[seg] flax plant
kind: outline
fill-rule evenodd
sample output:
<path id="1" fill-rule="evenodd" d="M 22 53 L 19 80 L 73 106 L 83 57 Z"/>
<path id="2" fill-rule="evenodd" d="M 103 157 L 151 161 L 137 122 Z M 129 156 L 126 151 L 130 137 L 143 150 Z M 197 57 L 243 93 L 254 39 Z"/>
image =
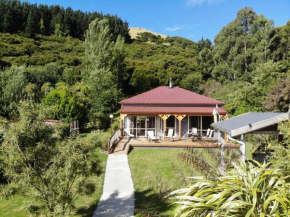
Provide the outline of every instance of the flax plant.
<path id="1" fill-rule="evenodd" d="M 171 193 L 170 196 L 177 200 L 173 203 L 177 204 L 174 216 L 186 217 L 186 216 L 225 217 L 251 217 L 290 216 L 289 183 L 285 182 L 286 177 L 283 177 L 281 173 L 278 169 L 270 169 L 269 167 L 270 163 L 259 164 L 258 162 L 255 162 L 256 165 L 249 163 L 232 164 L 234 168 L 231 170 L 224 176 L 218 178 L 214 181 L 208 180 L 197 180 L 197 182 L 191 186 L 177 190 Z"/>

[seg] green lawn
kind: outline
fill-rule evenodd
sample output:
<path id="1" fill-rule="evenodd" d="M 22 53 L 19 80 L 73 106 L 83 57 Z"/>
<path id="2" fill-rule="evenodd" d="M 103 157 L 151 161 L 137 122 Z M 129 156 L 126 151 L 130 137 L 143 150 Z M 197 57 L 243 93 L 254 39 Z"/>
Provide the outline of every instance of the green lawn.
<path id="1" fill-rule="evenodd" d="M 186 185 L 188 181 L 186 177 L 193 175 L 193 170 L 188 167 L 185 163 L 178 159 L 178 154 L 182 152 L 182 149 L 134 149 L 129 155 L 129 163 L 133 180 L 135 192 L 135 209 L 140 210 L 146 210 L 152 213 L 157 212 L 164 216 L 171 215 L 174 207 L 170 206 L 170 202 L 166 201 L 161 201 L 162 196 L 167 193 L 161 194 L 159 192 L 169 192 L 182 186 Z"/>
<path id="2" fill-rule="evenodd" d="M 134 149 L 129 155 L 129 163 L 133 180 L 135 192 L 135 209 L 139 212 L 145 215 L 150 213 L 152 214 L 156 212 L 160 215 L 165 216 L 170 216 L 173 214 L 174 206 L 172 206 L 170 201 L 162 201 L 162 198 L 170 192 L 187 185 L 192 182 L 186 177 L 203 175 L 199 172 L 198 172 L 179 159 L 177 154 L 184 152 L 184 149 Z M 198 150 L 203 159 L 204 159 L 213 166 L 217 167 L 211 158 L 212 157 L 205 152 Z M 247 157 L 251 158 L 250 151 L 251 147 L 247 147 Z M 141 214 L 137 214 L 137 216 L 144 216 Z M 215 151 L 218 155 L 219 151 Z"/>
<path id="3" fill-rule="evenodd" d="M 102 194 L 103 183 L 104 177 L 104 171 L 100 177 L 94 176 L 91 177 L 91 179 L 95 180 L 97 190 L 90 196 L 79 196 L 76 200 L 76 204 L 75 202 L 76 207 L 71 216 L 82 217 L 90 217 L 94 214 L 93 213 L 96 208 L 100 198 Z M 25 210 L 25 203 L 27 202 L 28 198 L 20 195 L 16 195 L 14 196 L 8 200 L 4 200 L 0 199 L 0 217 L 22 217 L 29 216 Z M 103 167 L 103 172 L 105 169 L 106 162 L 107 158 L 107 154 L 101 154 L 97 148 L 98 155 L 100 160 Z"/>

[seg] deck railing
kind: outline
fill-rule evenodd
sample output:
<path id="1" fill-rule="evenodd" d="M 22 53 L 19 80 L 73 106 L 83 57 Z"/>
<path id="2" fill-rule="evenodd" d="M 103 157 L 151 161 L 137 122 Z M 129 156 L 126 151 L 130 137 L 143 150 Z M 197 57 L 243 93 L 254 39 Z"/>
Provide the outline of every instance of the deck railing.
<path id="1" fill-rule="evenodd" d="M 114 145 L 115 144 L 120 140 L 121 132 L 120 128 L 119 130 L 118 128 L 112 135 L 109 140 L 108 145 L 108 153 L 109 155 Z"/>

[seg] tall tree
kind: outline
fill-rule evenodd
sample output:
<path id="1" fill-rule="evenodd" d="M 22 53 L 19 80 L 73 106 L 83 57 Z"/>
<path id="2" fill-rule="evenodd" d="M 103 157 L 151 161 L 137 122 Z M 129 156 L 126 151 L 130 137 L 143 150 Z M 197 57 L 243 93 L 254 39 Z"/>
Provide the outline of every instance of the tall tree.
<path id="1" fill-rule="evenodd" d="M 41 19 L 40 22 L 40 33 L 44 35 L 45 31 L 45 28 L 43 19 Z"/>
<path id="2" fill-rule="evenodd" d="M 277 60 L 284 60 L 289 61 L 290 59 L 290 20 L 289 20 L 286 25 L 281 26 L 276 28 L 277 34 L 276 32 L 277 37 L 275 43 L 274 51 L 276 59 Z"/>
<path id="3" fill-rule="evenodd" d="M 215 39 L 214 56 L 216 67 L 221 67 L 222 64 L 224 69 L 226 69 L 224 77 L 228 77 L 228 79 L 233 80 L 239 77 L 247 76 L 249 70 L 249 66 L 251 62 L 252 48 L 251 40 L 250 29 L 257 15 L 252 8 L 245 7 L 239 11 L 235 20 L 230 23 L 219 32 Z M 219 68 L 215 68 L 213 72 L 215 77 L 218 78 L 219 74 Z"/>
<path id="4" fill-rule="evenodd" d="M 35 31 L 35 23 L 34 16 L 32 11 L 30 11 L 26 22 L 25 32 L 29 38 L 30 37 L 31 37 Z"/>
<path id="5" fill-rule="evenodd" d="M 120 37 L 118 37 L 117 42 L 114 42 L 113 37 L 110 31 L 110 27 L 108 19 L 96 19 L 89 25 L 89 29 L 87 31 L 84 45 L 85 47 L 85 54 L 86 68 L 84 72 L 87 81 L 91 88 L 92 110 L 93 113 L 98 112 L 112 112 L 118 109 L 117 103 L 120 99 L 121 95 L 121 91 L 118 84 L 119 83 L 118 78 L 122 73 L 123 55 L 121 55 L 122 51 L 122 44 L 124 40 Z"/>
<path id="6" fill-rule="evenodd" d="M 262 14 L 257 16 L 251 27 L 250 31 L 250 35 L 252 35 L 251 42 L 252 45 L 253 43 L 253 52 L 252 59 L 253 65 L 259 64 L 262 63 L 266 63 L 270 58 L 271 51 L 271 47 L 276 36 L 275 37 L 274 30 L 273 25 L 274 25 L 273 21 L 266 18 Z M 252 65 L 251 69 L 255 68 Z"/>
<path id="7" fill-rule="evenodd" d="M 213 54 L 211 41 L 208 39 L 204 40 L 203 38 L 197 43 L 198 57 L 197 59 L 200 67 L 200 68 L 203 79 L 206 80 L 211 77 L 211 73 L 213 69 L 214 65 Z"/>

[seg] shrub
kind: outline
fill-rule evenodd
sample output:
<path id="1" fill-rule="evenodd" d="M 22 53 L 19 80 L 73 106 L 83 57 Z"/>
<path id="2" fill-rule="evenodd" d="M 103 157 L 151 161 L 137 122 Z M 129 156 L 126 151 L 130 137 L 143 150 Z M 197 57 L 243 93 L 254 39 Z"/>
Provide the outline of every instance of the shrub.
<path id="1" fill-rule="evenodd" d="M 236 165 L 238 164 L 233 164 L 234 168 L 228 172 L 225 176 L 220 177 L 215 181 L 205 180 L 201 180 L 187 188 L 180 189 L 171 193 L 178 200 L 174 203 L 178 205 L 175 211 L 175 216 L 208 216 L 212 217 L 217 216 L 237 216 L 241 217 L 272 216 L 289 216 L 290 212 L 289 184 L 285 182 L 279 169 L 269 169 L 270 163 L 266 164 L 260 164 L 256 162 L 257 166 L 255 166 L 251 163 Z"/>

